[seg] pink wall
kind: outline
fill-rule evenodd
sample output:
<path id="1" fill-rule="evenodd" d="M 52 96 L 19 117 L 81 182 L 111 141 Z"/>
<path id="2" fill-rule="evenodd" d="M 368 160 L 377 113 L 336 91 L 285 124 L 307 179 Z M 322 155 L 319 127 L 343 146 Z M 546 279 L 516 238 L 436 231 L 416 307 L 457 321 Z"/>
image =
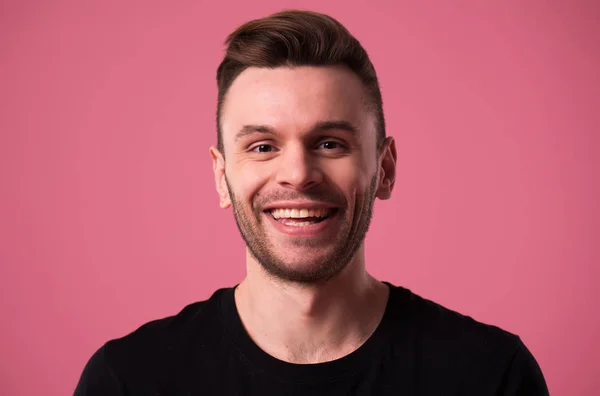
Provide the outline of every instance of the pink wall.
<path id="1" fill-rule="evenodd" d="M 377 203 L 374 223 L 367 244 L 368 266 L 376 276 L 407 287 L 442 304 L 521 335 L 539 361 L 553 395 L 600 395 L 600 326 L 597 284 L 600 273 L 598 189 L 600 15 L 597 1 L 481 2 L 378 2 L 370 7 L 339 1 L 317 1 L 191 2 L 14 2 L 0 4 L 0 376 L 1 395 L 63 395 L 71 393 L 87 359 L 106 340 L 130 332 L 145 321 L 172 314 L 191 301 L 204 299 L 218 287 L 233 285 L 243 277 L 243 248 L 231 212 L 218 210 L 207 147 L 215 142 L 215 75 L 225 36 L 241 22 L 285 8 L 307 8 L 330 13 L 348 26 L 367 48 L 380 76 L 390 134 L 398 138 L 399 178 L 393 200 Z"/>

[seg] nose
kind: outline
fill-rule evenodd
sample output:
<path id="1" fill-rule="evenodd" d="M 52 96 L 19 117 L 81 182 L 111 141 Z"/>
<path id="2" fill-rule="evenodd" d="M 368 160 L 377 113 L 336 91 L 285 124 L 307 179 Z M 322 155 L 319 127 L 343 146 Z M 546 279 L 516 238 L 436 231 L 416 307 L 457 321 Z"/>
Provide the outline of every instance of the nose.
<path id="1" fill-rule="evenodd" d="M 300 191 L 306 190 L 314 187 L 320 184 L 323 180 L 323 175 L 318 162 L 304 146 L 296 146 L 294 147 L 287 147 L 284 152 L 279 155 L 280 159 L 276 175 L 276 181 L 282 186 Z"/>

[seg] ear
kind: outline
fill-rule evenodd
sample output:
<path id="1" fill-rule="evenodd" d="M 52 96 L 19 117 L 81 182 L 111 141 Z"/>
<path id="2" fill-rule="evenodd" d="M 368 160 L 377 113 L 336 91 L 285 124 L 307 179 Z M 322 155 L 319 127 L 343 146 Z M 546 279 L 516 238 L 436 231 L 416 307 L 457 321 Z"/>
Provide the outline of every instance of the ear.
<path id="1" fill-rule="evenodd" d="M 376 195 L 379 199 L 386 200 L 390 198 L 395 183 L 397 154 L 396 152 L 395 141 L 392 137 L 387 137 L 381 147 L 379 154 L 379 160 L 380 174 L 377 192 Z"/>
<path id="2" fill-rule="evenodd" d="M 224 158 L 222 154 L 217 148 L 213 146 L 209 150 L 213 163 L 213 168 L 217 192 L 219 196 L 220 204 L 220 208 L 227 208 L 231 206 L 231 202 L 229 193 L 228 188 L 225 177 L 225 162 Z"/>

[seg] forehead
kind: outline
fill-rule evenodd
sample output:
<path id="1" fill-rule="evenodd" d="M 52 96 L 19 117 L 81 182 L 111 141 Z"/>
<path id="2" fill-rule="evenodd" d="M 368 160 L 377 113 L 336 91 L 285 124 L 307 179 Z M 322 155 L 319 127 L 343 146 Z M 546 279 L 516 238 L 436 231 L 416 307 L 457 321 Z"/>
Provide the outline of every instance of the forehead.
<path id="1" fill-rule="evenodd" d="M 374 131 L 367 131 L 373 123 L 371 113 L 368 108 L 368 98 L 366 90 L 359 78 L 350 70 L 344 67 L 333 66 L 321 67 L 303 66 L 299 67 L 282 67 L 270 69 L 262 68 L 248 68 L 235 79 L 226 96 L 222 111 L 221 125 L 224 141 L 231 141 L 236 133 L 245 125 L 268 125 L 280 131 L 302 132 L 318 122 L 333 121 L 346 121 L 354 125 L 364 134 L 374 134 Z"/>

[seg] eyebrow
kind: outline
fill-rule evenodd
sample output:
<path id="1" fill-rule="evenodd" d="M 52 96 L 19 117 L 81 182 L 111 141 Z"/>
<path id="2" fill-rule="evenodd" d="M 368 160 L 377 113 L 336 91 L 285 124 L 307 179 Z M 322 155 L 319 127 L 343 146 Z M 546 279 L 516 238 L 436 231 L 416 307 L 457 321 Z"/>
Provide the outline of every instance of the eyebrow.
<path id="1" fill-rule="evenodd" d="M 357 136 L 359 134 L 357 128 L 353 126 L 350 122 L 342 120 L 333 120 L 329 121 L 324 121 L 318 122 L 310 128 L 310 132 L 323 132 L 331 130 L 340 130 L 348 132 L 353 135 Z M 266 125 L 244 125 L 237 134 L 235 138 L 236 142 L 241 139 L 250 135 L 257 134 L 268 134 L 278 136 L 279 134 L 272 126 Z"/>

